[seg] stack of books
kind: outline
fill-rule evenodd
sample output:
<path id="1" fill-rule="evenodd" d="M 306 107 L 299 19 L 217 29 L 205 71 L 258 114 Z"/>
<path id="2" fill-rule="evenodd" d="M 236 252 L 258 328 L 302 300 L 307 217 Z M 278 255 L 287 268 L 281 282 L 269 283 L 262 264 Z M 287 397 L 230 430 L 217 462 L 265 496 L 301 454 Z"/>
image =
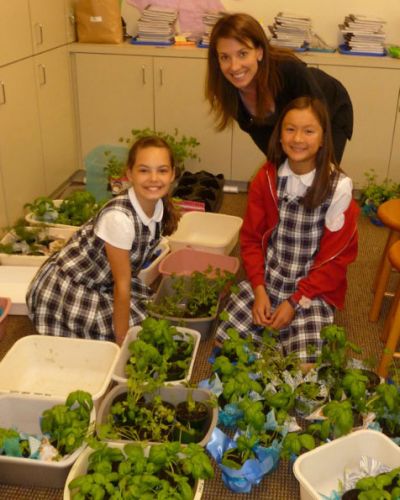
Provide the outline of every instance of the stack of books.
<path id="1" fill-rule="evenodd" d="M 209 47 L 211 31 L 212 31 L 213 27 L 220 17 L 224 16 L 224 12 L 218 11 L 220 12 L 207 12 L 202 16 L 202 20 L 205 28 L 204 34 L 200 38 L 199 46 L 204 47 Z"/>
<path id="2" fill-rule="evenodd" d="M 175 24 L 178 14 L 177 10 L 168 8 L 158 7 L 150 4 L 143 12 L 138 21 L 138 32 L 137 36 L 134 40 L 134 43 L 151 44 L 172 44 L 174 39 L 175 31 Z"/>
<path id="3" fill-rule="evenodd" d="M 312 23 L 310 18 L 296 14 L 280 12 L 275 18 L 275 21 L 273 25 L 268 26 L 272 36 L 270 40 L 271 45 L 290 48 L 296 50 L 303 50 L 307 48 L 311 40 L 311 33 Z"/>
<path id="4" fill-rule="evenodd" d="M 342 50 L 350 53 L 380 55 L 385 55 L 385 40 L 386 36 L 383 30 L 383 28 L 386 23 L 383 19 L 377 17 L 373 17 L 362 15 L 350 14 L 344 18 L 344 24 L 338 25 L 343 36 L 344 42 Z"/>

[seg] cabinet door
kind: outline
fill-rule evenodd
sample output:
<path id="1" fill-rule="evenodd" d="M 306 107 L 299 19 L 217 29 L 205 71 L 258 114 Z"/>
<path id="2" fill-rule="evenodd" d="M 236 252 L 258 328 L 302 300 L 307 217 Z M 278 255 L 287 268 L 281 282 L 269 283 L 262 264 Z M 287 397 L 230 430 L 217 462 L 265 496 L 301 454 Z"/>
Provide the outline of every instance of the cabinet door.
<path id="1" fill-rule="evenodd" d="M 36 81 L 39 106 L 46 187 L 46 194 L 50 194 L 72 175 L 78 167 L 77 160 L 70 71 L 67 47 L 65 46 L 35 56 Z"/>
<path id="2" fill-rule="evenodd" d="M 400 90 L 399 90 L 397 106 L 397 110 L 395 130 L 394 131 L 392 147 L 390 160 L 388 173 L 388 177 L 394 181 L 400 183 Z"/>
<path id="3" fill-rule="evenodd" d="M 153 104 L 153 80 L 152 61 L 151 57 L 109 55 L 95 54 L 75 54 L 75 67 L 77 86 L 77 99 L 81 145 L 81 150 L 83 157 L 99 144 L 117 144 L 120 137 L 129 137 L 131 129 L 136 128 L 154 127 Z"/>
<path id="4" fill-rule="evenodd" d="M 380 180 L 387 177 L 397 108 L 396 104 L 399 88 L 399 71 L 392 69 L 361 67 L 327 66 L 321 64 L 320 68 L 341 81 L 348 91 L 352 100 L 354 111 L 354 128 L 352 140 L 347 144 L 341 166 L 352 179 L 356 188 L 361 188 L 365 183 L 364 172 L 372 168 L 376 171 Z"/>
<path id="5" fill-rule="evenodd" d="M 0 66 L 4 65 L 17 60 L 28 56 L 32 54 L 32 48 L 31 29 L 29 11 L 29 5 L 28 0 L 0 0 Z"/>
<path id="6" fill-rule="evenodd" d="M 1 168 L 1 163 L 0 165 L 0 237 L 6 232 L 6 228 L 9 224 L 8 223 L 7 213 L 4 195 L 4 186 L 2 173 Z"/>
<path id="7" fill-rule="evenodd" d="M 9 224 L 14 223 L 15 219 L 22 214 L 24 204 L 45 193 L 43 163 L 37 101 L 35 90 L 35 80 L 33 60 L 31 58 L 0 68 L 0 156 L 2 175 L 4 186 L 4 194 Z"/>
<path id="8" fill-rule="evenodd" d="M 64 44 L 67 42 L 66 29 L 65 7 L 64 0 L 30 0 L 31 21 L 34 53 L 39 53 Z"/>
<path id="9" fill-rule="evenodd" d="M 259 149 L 248 134 L 241 130 L 239 126 L 235 123 L 233 127 L 232 150 L 232 179 L 234 180 L 248 182 L 266 160 L 265 156 Z"/>
<path id="10" fill-rule="evenodd" d="M 189 160 L 184 167 L 188 170 L 195 171 L 203 169 L 214 174 L 222 173 L 227 179 L 231 179 L 231 129 L 221 133 L 215 132 L 213 120 L 208 111 L 208 106 L 204 98 L 204 85 L 206 70 L 206 63 L 205 59 L 165 58 L 157 57 L 154 65 L 155 91 L 155 129 L 171 133 L 177 128 L 179 133 L 188 136 L 193 136 L 201 143 L 198 152 L 201 159 L 200 163 L 196 160 Z"/>

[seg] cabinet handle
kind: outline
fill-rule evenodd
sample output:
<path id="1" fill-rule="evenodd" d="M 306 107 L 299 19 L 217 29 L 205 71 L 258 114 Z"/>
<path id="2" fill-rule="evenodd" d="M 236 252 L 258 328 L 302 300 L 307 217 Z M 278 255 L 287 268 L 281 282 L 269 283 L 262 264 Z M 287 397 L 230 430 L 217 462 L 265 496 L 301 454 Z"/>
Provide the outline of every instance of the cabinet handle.
<path id="1" fill-rule="evenodd" d="M 43 26 L 41 23 L 37 23 L 36 26 L 36 35 L 37 45 L 42 45 L 43 43 Z"/>
<path id="2" fill-rule="evenodd" d="M 5 86 L 3 81 L 0 82 L 1 92 L 1 98 L 0 105 L 6 104 L 6 99 Z"/>
<path id="3" fill-rule="evenodd" d="M 42 86 L 46 84 L 47 83 L 46 72 L 46 68 L 43 64 L 39 64 L 38 66 L 39 70 L 39 84 Z"/>
<path id="4" fill-rule="evenodd" d="M 163 68 L 161 67 L 159 71 L 160 85 L 161 87 L 163 84 Z"/>
<path id="5" fill-rule="evenodd" d="M 142 65 L 142 82 L 144 86 L 146 83 L 146 69 L 144 65 Z"/>

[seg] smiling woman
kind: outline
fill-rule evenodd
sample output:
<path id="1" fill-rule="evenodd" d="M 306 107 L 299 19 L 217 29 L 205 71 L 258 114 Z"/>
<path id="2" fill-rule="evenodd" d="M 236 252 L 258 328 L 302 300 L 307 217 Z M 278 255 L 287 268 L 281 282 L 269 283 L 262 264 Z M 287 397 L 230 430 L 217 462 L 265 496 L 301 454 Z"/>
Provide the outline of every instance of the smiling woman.
<path id="1" fill-rule="evenodd" d="M 340 82 L 317 68 L 309 68 L 288 50 L 270 46 L 264 30 L 257 20 L 246 13 L 226 14 L 216 22 L 211 34 L 208 56 L 208 69 L 206 83 L 206 96 L 216 117 L 218 130 L 224 130 L 232 120 L 237 121 L 241 129 L 248 133 L 262 152 L 267 153 L 268 145 L 273 129 L 282 111 L 289 102 L 296 97 L 307 96 L 317 97 L 327 104 L 331 120 L 331 124 L 336 160 L 340 163 L 347 140 L 351 139 L 353 124 L 353 115 L 352 106 L 348 93 Z"/>

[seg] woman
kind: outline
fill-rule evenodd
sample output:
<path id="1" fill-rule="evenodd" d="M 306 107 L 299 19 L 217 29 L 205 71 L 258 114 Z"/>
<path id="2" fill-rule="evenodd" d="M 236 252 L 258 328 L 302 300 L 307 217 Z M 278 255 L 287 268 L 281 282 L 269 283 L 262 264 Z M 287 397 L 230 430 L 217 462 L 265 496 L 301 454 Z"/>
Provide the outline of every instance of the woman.
<path id="1" fill-rule="evenodd" d="M 330 118 L 336 163 L 341 163 L 346 141 L 352 137 L 353 121 L 353 112 L 350 98 L 346 90 L 340 82 L 317 68 L 309 68 L 301 61 L 291 51 L 271 46 L 262 27 L 256 19 L 245 13 L 236 13 L 221 17 L 212 30 L 208 55 L 208 70 L 206 86 L 206 96 L 216 116 L 218 130 L 223 130 L 233 120 L 237 121 L 241 129 L 248 133 L 263 153 L 267 154 L 268 144 L 275 125 L 282 111 L 291 100 L 304 95 L 318 98 L 325 102 Z"/>

